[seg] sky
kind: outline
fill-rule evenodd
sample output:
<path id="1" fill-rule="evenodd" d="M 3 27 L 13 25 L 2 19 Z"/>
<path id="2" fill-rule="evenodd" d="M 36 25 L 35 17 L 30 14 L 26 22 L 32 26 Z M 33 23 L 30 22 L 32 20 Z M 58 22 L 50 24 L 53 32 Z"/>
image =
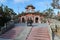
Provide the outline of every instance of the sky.
<path id="1" fill-rule="evenodd" d="M 6 5 L 10 8 L 12 8 L 18 15 L 18 11 L 20 13 L 23 11 L 25 11 L 25 7 L 28 5 L 32 4 L 35 8 L 35 11 L 39 11 L 42 12 L 47 9 L 49 8 L 53 8 L 51 6 L 52 0 L 0 0 L 0 4 Z M 54 12 L 57 13 L 57 11 L 60 11 L 60 9 L 54 9 Z"/>

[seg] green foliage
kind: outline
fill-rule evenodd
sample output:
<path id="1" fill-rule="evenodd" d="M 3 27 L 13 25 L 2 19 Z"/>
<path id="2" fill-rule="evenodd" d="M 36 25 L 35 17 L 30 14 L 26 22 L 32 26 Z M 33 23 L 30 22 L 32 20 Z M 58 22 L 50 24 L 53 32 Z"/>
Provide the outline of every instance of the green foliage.
<path id="1" fill-rule="evenodd" d="M 1 4 L 0 9 L 0 26 L 4 26 L 4 24 L 11 20 L 11 15 L 16 15 L 16 14 L 13 10 L 13 9 L 7 7 L 9 6 L 2 6 Z"/>
<path id="2" fill-rule="evenodd" d="M 59 3 L 60 0 L 52 0 L 51 6 L 55 9 L 60 9 L 60 1 Z"/>
<path id="3" fill-rule="evenodd" d="M 50 8 L 43 11 L 43 14 L 44 12 L 47 18 L 52 18 L 54 13 L 54 10 Z"/>

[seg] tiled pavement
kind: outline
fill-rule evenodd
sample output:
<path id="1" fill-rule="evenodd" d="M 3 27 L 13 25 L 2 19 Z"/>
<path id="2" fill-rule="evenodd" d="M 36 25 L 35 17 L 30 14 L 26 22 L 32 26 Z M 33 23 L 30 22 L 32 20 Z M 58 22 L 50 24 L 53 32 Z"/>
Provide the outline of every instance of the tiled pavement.
<path id="1" fill-rule="evenodd" d="M 25 40 L 29 34 L 30 30 L 31 32 L 32 27 L 26 27 L 23 32 L 20 32 L 22 33 L 18 35 L 20 36 L 18 36 L 13 40 Z"/>
<path id="2" fill-rule="evenodd" d="M 15 39 L 18 34 L 20 34 L 20 31 L 21 33 L 24 29 L 24 27 L 16 27 L 10 30 L 4 34 L 0 36 L 0 38 L 7 39 L 5 40 L 10 40 Z"/>
<path id="3" fill-rule="evenodd" d="M 21 27 L 16 27 L 2 35 L 1 37 L 0 35 L 0 40 L 4 40 L 4 39 L 7 40 L 50 40 L 49 32 L 48 31 L 48 27 L 42 27 L 44 26 L 37 27 L 39 26 L 35 27 L 25 27 L 19 26 Z M 3 39 L 1 39 L 2 37 Z"/>
<path id="4" fill-rule="evenodd" d="M 30 34 L 27 38 L 27 40 L 50 40 L 50 36 L 49 33 L 48 28 L 38 28 L 34 27 L 33 29 L 32 27 L 32 30 Z"/>

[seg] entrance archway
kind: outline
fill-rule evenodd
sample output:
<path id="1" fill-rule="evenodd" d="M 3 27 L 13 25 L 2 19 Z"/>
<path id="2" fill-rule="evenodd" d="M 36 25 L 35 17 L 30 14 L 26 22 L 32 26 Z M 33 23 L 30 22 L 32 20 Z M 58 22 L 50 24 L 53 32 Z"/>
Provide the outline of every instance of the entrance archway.
<path id="1" fill-rule="evenodd" d="M 35 18 L 35 23 L 38 23 L 38 17 Z"/>
<path id="2" fill-rule="evenodd" d="M 25 19 L 23 17 L 22 19 L 22 23 L 25 23 Z"/>
<path id="3" fill-rule="evenodd" d="M 33 23 L 33 18 L 32 17 L 28 17 L 27 19 L 27 23 L 29 20 L 32 20 Z"/>

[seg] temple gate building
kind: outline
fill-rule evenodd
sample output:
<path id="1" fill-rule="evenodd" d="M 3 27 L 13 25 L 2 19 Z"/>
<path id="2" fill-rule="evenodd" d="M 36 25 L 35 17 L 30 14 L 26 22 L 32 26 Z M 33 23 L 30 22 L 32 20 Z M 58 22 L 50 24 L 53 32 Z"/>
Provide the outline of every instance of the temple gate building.
<path id="1" fill-rule="evenodd" d="M 41 19 L 44 19 L 44 16 L 46 16 L 38 11 L 35 11 L 35 7 L 33 5 L 29 5 L 25 8 L 26 10 L 26 11 L 21 13 L 19 16 L 20 22 L 23 23 L 27 23 L 28 18 L 29 19 L 32 19 L 33 21 L 33 23 L 41 23 Z"/>

